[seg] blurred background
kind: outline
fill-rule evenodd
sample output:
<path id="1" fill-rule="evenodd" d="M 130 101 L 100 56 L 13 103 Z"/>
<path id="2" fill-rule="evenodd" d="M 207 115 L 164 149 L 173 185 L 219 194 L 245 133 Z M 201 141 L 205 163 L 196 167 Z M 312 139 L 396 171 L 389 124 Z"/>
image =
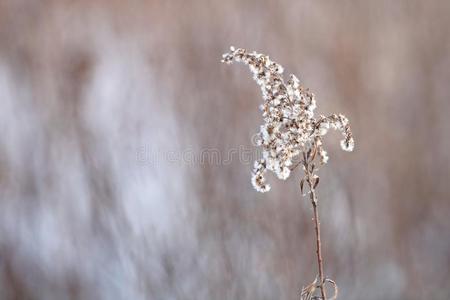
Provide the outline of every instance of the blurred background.
<path id="1" fill-rule="evenodd" d="M 260 92 L 244 65 L 220 65 L 221 55 L 232 45 L 268 54 L 317 94 L 318 114 L 344 113 L 350 119 L 356 142 L 355 153 L 340 151 L 338 134 L 331 134 L 326 141 L 331 161 L 320 171 L 321 181 L 319 192 L 325 274 L 336 280 L 340 288 L 340 299 L 450 299 L 450 1 L 236 1 L 107 1 L 101 0 L 55 1 L 0 0 L 0 299 L 300 299 L 300 290 L 317 275 L 312 216 L 309 200 L 301 197 L 298 185 L 299 172 L 284 182 L 268 177 L 273 190 L 263 195 L 254 191 L 249 180 L 254 153 L 251 139 L 262 121 L 258 107 L 261 102 Z"/>

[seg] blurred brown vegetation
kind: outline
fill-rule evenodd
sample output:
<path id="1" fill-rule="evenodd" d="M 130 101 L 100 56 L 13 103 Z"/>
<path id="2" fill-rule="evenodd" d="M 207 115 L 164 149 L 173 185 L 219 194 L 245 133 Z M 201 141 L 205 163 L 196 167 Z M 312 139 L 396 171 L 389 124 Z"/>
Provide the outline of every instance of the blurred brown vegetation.
<path id="1" fill-rule="evenodd" d="M 299 74 L 303 84 L 316 92 L 319 113 L 343 112 L 351 120 L 357 146 L 353 154 L 339 151 L 337 134 L 329 138 L 330 162 L 321 172 L 320 198 L 326 274 L 337 280 L 343 299 L 450 299 L 450 17 L 450 1 L 395 1 L 57 1 L 0 0 L 0 299 L 299 299 L 300 288 L 314 279 L 316 273 L 310 205 L 299 196 L 298 175 L 283 183 L 271 178 L 272 192 L 257 194 L 250 185 L 250 165 L 234 160 L 229 164 L 197 164 L 161 159 L 151 162 L 139 159 L 138 151 L 178 152 L 217 148 L 223 153 L 240 145 L 251 147 L 250 138 L 260 125 L 259 91 L 244 66 L 227 67 L 219 63 L 221 54 L 231 45 L 265 52 L 285 67 L 287 73 Z"/>

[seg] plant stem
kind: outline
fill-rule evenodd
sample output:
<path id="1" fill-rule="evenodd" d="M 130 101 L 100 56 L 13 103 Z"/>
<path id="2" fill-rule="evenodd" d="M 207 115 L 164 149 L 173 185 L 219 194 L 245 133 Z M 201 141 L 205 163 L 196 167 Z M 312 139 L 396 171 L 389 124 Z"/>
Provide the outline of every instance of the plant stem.
<path id="1" fill-rule="evenodd" d="M 310 192 L 310 198 L 313 208 L 314 217 L 313 219 L 315 228 L 316 242 L 316 250 L 318 265 L 320 284 L 319 286 L 321 294 L 322 299 L 326 300 L 326 291 L 324 287 L 324 281 L 325 281 L 323 269 L 323 262 L 321 250 L 321 241 L 320 222 L 318 210 L 318 203 L 316 194 L 315 189 L 318 183 L 318 178 L 315 178 L 313 174 L 314 170 L 314 165 L 313 163 L 311 169 L 308 160 L 308 155 L 304 155 L 303 163 L 306 175 L 306 180 L 309 186 Z"/>
<path id="2" fill-rule="evenodd" d="M 323 261 L 322 257 L 321 248 L 321 242 L 320 223 L 318 209 L 317 200 L 314 188 L 312 188 L 311 191 L 311 199 L 313 207 L 314 215 L 315 232 L 316 236 L 316 244 L 317 248 L 316 249 L 318 265 L 319 273 L 320 285 L 319 285 L 321 293 L 322 299 L 326 300 L 326 292 L 323 285 L 324 283 Z"/>

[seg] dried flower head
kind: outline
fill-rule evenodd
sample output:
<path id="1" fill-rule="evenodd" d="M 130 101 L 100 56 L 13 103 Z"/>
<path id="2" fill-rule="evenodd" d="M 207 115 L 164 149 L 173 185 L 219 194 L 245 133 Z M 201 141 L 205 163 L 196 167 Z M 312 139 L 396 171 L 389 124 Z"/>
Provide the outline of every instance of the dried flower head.
<path id="1" fill-rule="evenodd" d="M 293 165 L 301 154 L 306 153 L 311 156 L 313 161 L 317 156 L 321 165 L 328 163 L 328 153 L 323 149 L 322 138 L 331 128 L 340 131 L 343 136 L 340 144 L 344 151 L 353 151 L 354 143 L 348 119 L 343 114 L 333 114 L 326 117 L 321 115 L 315 119 L 314 113 L 316 102 L 314 94 L 301 86 L 298 78 L 294 74 L 289 75 L 289 79 L 285 82 L 282 76 L 283 72 L 283 67 L 277 63 L 270 60 L 268 56 L 254 52 L 249 53 L 246 49 L 230 47 L 230 52 L 224 54 L 222 62 L 230 64 L 234 61 L 248 65 L 256 82 L 260 86 L 264 102 L 260 107 L 264 121 L 257 136 L 257 144 L 261 146 L 263 150 L 261 159 L 254 164 L 252 183 L 257 191 L 266 192 L 270 190 L 270 186 L 266 182 L 264 175 L 267 169 L 274 172 L 278 178 L 285 180 L 289 177 Z"/>

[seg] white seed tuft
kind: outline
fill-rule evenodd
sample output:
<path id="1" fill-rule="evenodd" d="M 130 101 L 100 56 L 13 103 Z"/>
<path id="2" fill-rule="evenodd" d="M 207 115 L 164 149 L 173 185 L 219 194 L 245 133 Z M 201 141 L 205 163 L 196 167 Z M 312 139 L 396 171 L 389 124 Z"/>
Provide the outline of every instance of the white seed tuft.
<path id="1" fill-rule="evenodd" d="M 266 192 L 270 190 L 270 185 L 266 184 L 264 176 L 267 170 L 271 171 L 276 174 L 279 179 L 286 180 L 290 175 L 292 162 L 296 160 L 301 153 L 317 152 L 322 165 L 328 162 L 328 154 L 323 148 L 322 137 L 327 134 L 330 128 L 340 131 L 344 137 L 340 144 L 343 150 L 351 152 L 354 148 L 354 143 L 348 119 L 342 114 L 333 114 L 327 117 L 314 118 L 314 111 L 316 107 L 316 102 L 314 94 L 300 85 L 300 80 L 292 73 L 285 84 L 282 74 L 284 70 L 282 66 L 272 60 L 266 55 L 253 52 L 249 53 L 246 49 L 230 47 L 230 52 L 224 54 L 222 62 L 230 64 L 234 61 L 248 65 L 255 81 L 260 86 L 264 102 L 260 107 L 263 116 L 264 124 L 260 126 L 257 143 L 263 150 L 262 154 L 264 159 L 255 162 L 252 179 L 252 183 L 257 191 Z"/>

